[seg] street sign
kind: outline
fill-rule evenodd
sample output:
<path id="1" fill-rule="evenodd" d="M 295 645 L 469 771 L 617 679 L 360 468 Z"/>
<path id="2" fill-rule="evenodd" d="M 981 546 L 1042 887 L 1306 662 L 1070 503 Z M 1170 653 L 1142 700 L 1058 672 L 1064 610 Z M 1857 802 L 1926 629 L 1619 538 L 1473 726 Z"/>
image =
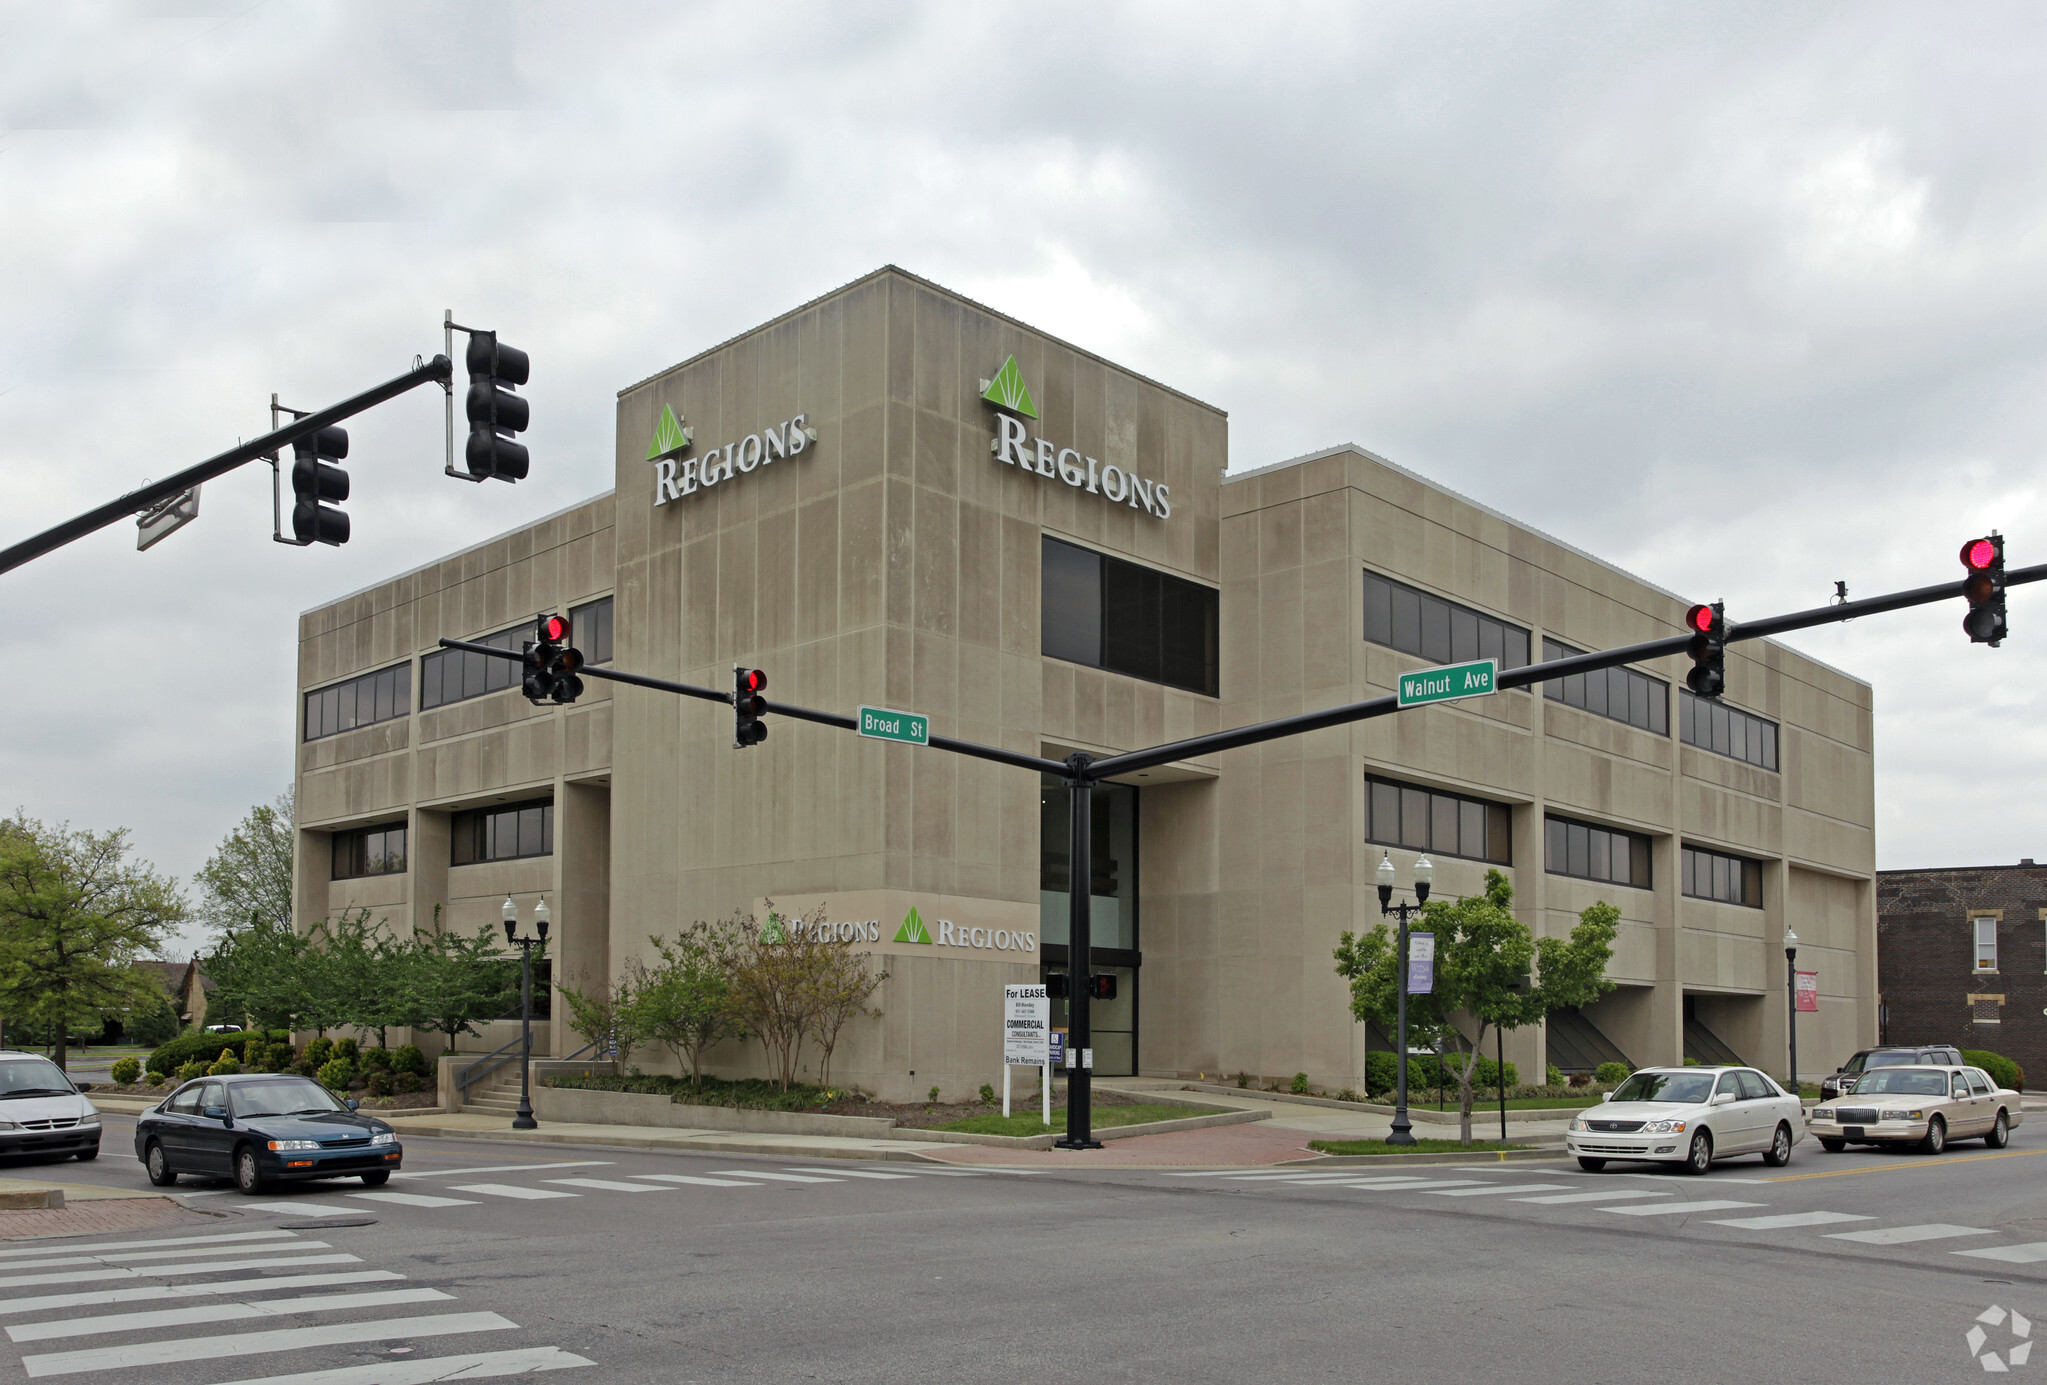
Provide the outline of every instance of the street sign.
<path id="1" fill-rule="evenodd" d="M 1068 1067 L 1066 1041 L 1068 1031 L 1064 1029 L 1053 1029 L 1050 1035 L 1050 1047 L 1051 1067 L 1060 1068 Z"/>
<path id="2" fill-rule="evenodd" d="M 1796 974 L 1796 1012 L 1815 1013 L 1819 1010 L 1817 972 L 1799 970 Z"/>
<path id="3" fill-rule="evenodd" d="M 1397 688 L 1397 705 L 1402 708 L 1496 693 L 1497 659 L 1483 659 L 1474 661 L 1400 674 Z"/>
<path id="4" fill-rule="evenodd" d="M 1004 987 L 1004 1064 L 1023 1066 L 1050 1066 L 1050 1005 L 1044 985 L 1011 984 Z"/>
<path id="5" fill-rule="evenodd" d="M 1409 994 L 1432 994 L 1435 953 L 1435 939 L 1432 933 L 1409 933 L 1409 957 L 1406 989 Z"/>
<path id="6" fill-rule="evenodd" d="M 196 484 L 189 489 L 143 512 L 137 519 L 138 529 L 137 550 L 144 551 L 198 517 L 200 486 Z"/>
<path id="7" fill-rule="evenodd" d="M 858 735 L 925 747 L 929 742 L 928 716 L 876 707 L 861 706 L 858 710 L 858 724 L 856 728 Z"/>

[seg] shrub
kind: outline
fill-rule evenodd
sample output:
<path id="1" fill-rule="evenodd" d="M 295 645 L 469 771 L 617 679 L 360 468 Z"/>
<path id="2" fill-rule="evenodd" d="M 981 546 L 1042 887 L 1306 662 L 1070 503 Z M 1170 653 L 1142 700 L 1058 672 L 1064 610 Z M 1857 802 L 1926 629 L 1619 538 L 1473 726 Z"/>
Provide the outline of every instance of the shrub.
<path id="1" fill-rule="evenodd" d="M 333 1056 L 334 1042 L 326 1037 L 316 1037 L 305 1045 L 300 1054 L 300 1061 L 310 1063 L 315 1072 Z"/>
<path id="2" fill-rule="evenodd" d="M 1552 1087 L 1561 1087 L 1566 1085 L 1566 1078 L 1562 1071 L 1554 1063 L 1546 1064 L 1545 1084 Z"/>
<path id="3" fill-rule="evenodd" d="M 207 1075 L 220 1076 L 238 1074 L 243 1070 L 233 1049 L 223 1048 L 218 1058 L 206 1068 Z"/>
<path id="4" fill-rule="evenodd" d="M 1492 1058 L 1480 1054 L 1473 1066 L 1473 1088 L 1494 1088 L 1500 1085 L 1500 1064 Z M 1446 1083 L 1453 1086 L 1462 1074 L 1463 1055 L 1451 1054 L 1444 1057 L 1443 1062 Z M 1506 1085 L 1511 1087 L 1519 1084 L 1518 1068 L 1511 1061 L 1505 1064 Z"/>
<path id="5" fill-rule="evenodd" d="M 367 1073 L 383 1071 L 388 1073 L 392 1068 L 392 1054 L 388 1048 L 380 1047 L 364 1050 L 361 1055 L 361 1068 Z"/>
<path id="6" fill-rule="evenodd" d="M 1297 1072 L 1291 1080 L 1290 1091 L 1294 1094 L 1307 1094 L 1309 1085 L 1307 1075 L 1303 1072 Z"/>
<path id="7" fill-rule="evenodd" d="M 378 1069 L 369 1072 L 367 1076 L 367 1092 L 374 1097 L 383 1097 L 391 1095 L 393 1090 L 393 1076 L 387 1069 Z"/>
<path id="8" fill-rule="evenodd" d="M 187 1082 L 206 1075 L 208 1065 L 198 1060 L 194 1060 L 181 1065 L 176 1071 L 175 1076 L 177 1081 L 181 1083 Z"/>
<path id="9" fill-rule="evenodd" d="M 1240 1071 L 1235 1077 L 1236 1084 L 1239 1089 L 1250 1087 L 1250 1077 L 1248 1073 Z"/>
<path id="10" fill-rule="evenodd" d="M 983 1104 L 993 1105 L 997 1096 L 992 1084 L 983 1084 L 979 1089 L 979 1095 Z"/>
<path id="11" fill-rule="evenodd" d="M 346 1093 L 354 1075 L 353 1065 L 343 1058 L 334 1058 L 319 1067 L 315 1078 L 321 1085 L 338 1094 Z"/>
<path id="12" fill-rule="evenodd" d="M 391 1067 L 395 1074 L 412 1074 L 423 1078 L 431 1072 L 431 1066 L 418 1045 L 408 1044 L 393 1051 L 391 1057 Z"/>
<path id="13" fill-rule="evenodd" d="M 361 1054 L 360 1046 L 357 1040 L 351 1037 L 338 1040 L 334 1045 L 332 1057 L 345 1060 L 353 1066 L 359 1065 Z"/>
<path id="14" fill-rule="evenodd" d="M 929 1088 L 928 1096 L 928 1100 L 935 1103 L 939 1100 L 940 1092 L 940 1088 L 937 1084 Z"/>
<path id="15" fill-rule="evenodd" d="M 420 1074 L 410 1071 L 400 1071 L 395 1074 L 394 1085 L 396 1092 L 403 1094 L 409 1094 L 421 1091 L 424 1086 L 424 1079 Z"/>
<path id="16" fill-rule="evenodd" d="M 1983 1050 L 1961 1050 L 1964 1063 L 1980 1068 L 2002 1087 L 2024 1091 L 2024 1074 L 2022 1068 L 2014 1061 L 2000 1054 Z"/>
<path id="17" fill-rule="evenodd" d="M 136 1082 L 142 1071 L 142 1064 L 138 1058 L 128 1057 L 116 1061 L 111 1068 L 110 1076 L 115 1084 L 128 1085 Z"/>
<path id="18" fill-rule="evenodd" d="M 1397 1058 L 1393 1052 L 1373 1050 L 1366 1055 L 1366 1085 L 1368 1093 L 1376 1096 L 1392 1092 L 1397 1084 Z"/>
<path id="19" fill-rule="evenodd" d="M 1616 1084 L 1625 1080 L 1630 1074 L 1630 1069 L 1627 1064 L 1619 1062 L 1608 1062 L 1598 1065 L 1593 1075 L 1595 1080 L 1602 1084 Z"/>
<path id="20" fill-rule="evenodd" d="M 194 1060 L 215 1061 L 224 1048 L 241 1060 L 245 1046 L 251 1043 L 266 1044 L 276 1039 L 289 1039 L 281 1030 L 268 1033 L 253 1031 L 233 1034 L 216 1034 L 201 1032 L 183 1034 L 153 1050 L 145 1062 L 146 1069 L 153 1074 L 167 1074 Z"/>

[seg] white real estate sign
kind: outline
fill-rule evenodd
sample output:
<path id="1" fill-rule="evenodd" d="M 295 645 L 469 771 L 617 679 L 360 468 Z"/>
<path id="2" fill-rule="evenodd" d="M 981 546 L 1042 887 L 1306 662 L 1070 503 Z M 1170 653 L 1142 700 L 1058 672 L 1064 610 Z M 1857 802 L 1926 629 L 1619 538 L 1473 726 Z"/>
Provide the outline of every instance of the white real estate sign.
<path id="1" fill-rule="evenodd" d="M 1012 984 L 1004 986 L 1004 1061 L 1003 1112 L 1006 1118 L 1010 1113 L 1010 1070 L 1015 1066 L 1039 1066 L 1041 1070 L 1043 1118 L 1045 1124 L 1050 1125 L 1051 1028 L 1049 999 L 1044 984 Z"/>

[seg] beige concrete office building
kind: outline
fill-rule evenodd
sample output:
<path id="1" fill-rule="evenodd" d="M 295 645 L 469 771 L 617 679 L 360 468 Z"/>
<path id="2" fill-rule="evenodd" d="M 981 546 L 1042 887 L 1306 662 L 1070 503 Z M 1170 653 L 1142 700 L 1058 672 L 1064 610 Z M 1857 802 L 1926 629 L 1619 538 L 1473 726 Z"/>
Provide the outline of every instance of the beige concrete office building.
<path id="1" fill-rule="evenodd" d="M 555 979 L 588 987 L 679 925 L 740 910 L 813 911 L 888 970 L 878 1007 L 839 1048 L 833 1074 L 894 1098 L 999 1080 L 1001 986 L 1065 967 L 1065 800 L 1029 771 L 771 717 L 765 745 L 735 751 L 729 708 L 594 680 L 573 707 L 532 707 L 514 686 L 515 663 L 435 649 L 441 635 L 519 645 L 539 611 L 572 611 L 581 648 L 616 668 L 725 689 L 735 663 L 767 670 L 770 698 L 846 713 L 867 704 L 928 714 L 934 731 L 1049 757 L 1118 751 L 1386 693 L 1401 671 L 1491 655 L 1507 666 L 1677 633 L 1687 601 L 1351 445 L 1232 472 L 1224 411 L 888 267 L 620 392 L 614 491 L 305 613 L 300 626 L 297 897 L 301 922 L 364 905 L 401 928 L 494 926 L 502 899 L 548 897 L 556 920 Z M 1097 1073 L 1250 1073 L 1361 1088 L 1368 1034 L 1352 1021 L 1330 954 L 1340 933 L 1379 922 L 1373 870 L 1389 852 L 1403 880 L 1427 850 L 1440 893 L 1472 893 L 1497 865 L 1537 932 L 1561 933 L 1596 899 L 1621 910 L 1609 998 L 1508 1039 L 1521 1071 L 1701 1058 L 1785 1067 L 1787 925 L 1820 983 L 1820 1010 L 1800 1019 L 1800 1057 L 1816 1073 L 1875 1038 L 1872 717 L 1869 685 L 1771 642 L 1734 645 L 1720 705 L 1684 693 L 1679 659 L 1393 716 L 1158 769 L 1097 790 L 1093 962 L 1122 978 L 1118 1000 L 1095 1008 Z M 537 1049 L 563 1055 L 578 1047 L 555 1006 Z M 757 1045 L 720 1053 L 727 1075 L 761 1070 Z"/>

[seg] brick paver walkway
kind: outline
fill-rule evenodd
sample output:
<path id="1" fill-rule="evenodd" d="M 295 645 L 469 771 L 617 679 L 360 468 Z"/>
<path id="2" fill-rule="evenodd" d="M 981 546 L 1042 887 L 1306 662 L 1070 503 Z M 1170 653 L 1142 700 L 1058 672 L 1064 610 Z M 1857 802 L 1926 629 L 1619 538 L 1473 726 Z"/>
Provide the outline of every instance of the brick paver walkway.
<path id="1" fill-rule="evenodd" d="M 40 1209 L 0 1210 L 0 1240 L 61 1237 L 165 1228 L 197 1223 L 218 1224 L 219 1216 L 193 1211 L 160 1197 L 139 1197 L 70 1202 L 62 1209 Z"/>
<path id="2" fill-rule="evenodd" d="M 1316 1134 L 1259 1122 L 1106 1141 L 1100 1151 L 1024 1150 L 978 1145 L 956 1146 L 929 1157 L 955 1163 L 1071 1167 L 1190 1167 L 1265 1165 L 1319 1157 L 1305 1146 Z"/>

